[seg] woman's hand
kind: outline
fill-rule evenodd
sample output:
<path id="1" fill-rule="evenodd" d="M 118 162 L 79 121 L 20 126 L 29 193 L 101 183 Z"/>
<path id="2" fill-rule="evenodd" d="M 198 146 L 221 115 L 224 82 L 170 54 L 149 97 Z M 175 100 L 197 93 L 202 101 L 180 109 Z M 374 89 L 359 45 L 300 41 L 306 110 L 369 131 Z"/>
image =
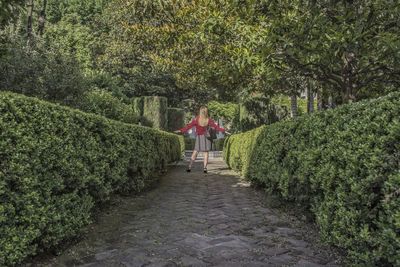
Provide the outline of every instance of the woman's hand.
<path id="1" fill-rule="evenodd" d="M 223 132 L 227 135 L 231 135 L 231 133 L 227 131 Z"/>
<path id="2" fill-rule="evenodd" d="M 182 132 L 180 130 L 176 130 L 175 129 L 174 133 L 178 134 Z"/>

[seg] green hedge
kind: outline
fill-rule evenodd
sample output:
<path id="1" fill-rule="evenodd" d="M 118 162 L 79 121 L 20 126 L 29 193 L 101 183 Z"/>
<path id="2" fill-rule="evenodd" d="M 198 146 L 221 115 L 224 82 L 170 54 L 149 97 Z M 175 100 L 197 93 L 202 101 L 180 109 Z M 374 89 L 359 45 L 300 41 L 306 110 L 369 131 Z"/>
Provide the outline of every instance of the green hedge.
<path id="1" fill-rule="evenodd" d="M 168 110 L 167 112 L 168 107 L 167 98 L 163 97 L 155 96 L 145 96 L 147 97 L 143 97 L 143 117 L 146 122 L 150 122 L 151 126 L 152 127 L 158 129 L 167 130 L 168 126 Z"/>
<path id="2" fill-rule="evenodd" d="M 136 114 L 133 106 L 124 103 L 119 99 L 112 95 L 112 93 L 107 91 L 101 90 L 92 90 L 84 95 L 80 102 L 79 108 L 83 111 L 96 114 L 115 120 L 121 121 L 127 123 L 137 124 L 139 121 L 139 115 Z"/>
<path id="3" fill-rule="evenodd" d="M 185 112 L 183 109 L 177 108 L 168 108 L 167 113 L 168 111 L 168 130 L 170 131 L 174 131 L 184 127 L 185 123 Z"/>
<path id="4" fill-rule="evenodd" d="M 36 254 L 40 250 L 54 246 L 67 239 L 76 236 L 84 226 L 90 223 L 93 207 L 97 204 L 108 200 L 112 193 L 140 192 L 154 180 L 155 173 L 164 169 L 168 162 L 179 160 L 182 154 L 182 140 L 176 135 L 152 129 L 110 120 L 100 116 L 79 111 L 27 97 L 10 93 L 0 93 L 0 266 L 18 264 L 28 256 Z"/>
<path id="5" fill-rule="evenodd" d="M 242 170 L 244 175 L 250 180 L 263 185 L 271 192 L 280 195 L 283 199 L 299 203 L 313 212 L 324 240 L 348 251 L 349 258 L 353 263 L 365 266 L 400 266 L 400 106 L 400 92 L 381 98 L 342 106 L 336 109 L 262 127 L 246 133 L 230 137 L 225 143 L 225 158 L 230 167 Z"/>
<path id="6" fill-rule="evenodd" d="M 225 138 L 220 138 L 222 139 L 218 139 L 214 140 L 213 145 L 213 150 L 219 151 L 223 151 L 224 143 L 225 142 Z"/>

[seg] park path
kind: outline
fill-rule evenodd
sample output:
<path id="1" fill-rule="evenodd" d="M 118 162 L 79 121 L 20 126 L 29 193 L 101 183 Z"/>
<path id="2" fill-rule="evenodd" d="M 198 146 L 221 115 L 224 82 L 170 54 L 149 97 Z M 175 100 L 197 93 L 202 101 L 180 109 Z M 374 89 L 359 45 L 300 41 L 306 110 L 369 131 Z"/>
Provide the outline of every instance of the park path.
<path id="1" fill-rule="evenodd" d="M 82 240 L 59 256 L 41 263 L 40 266 L 174 266 L 302 266 L 306 267 L 321 266 L 336 266 L 334 253 L 328 247 L 322 246 L 317 242 L 315 230 L 309 225 L 284 212 L 269 207 L 262 191 L 253 188 L 239 178 L 237 174 L 229 170 L 221 159 L 214 159 L 210 162 L 208 175 L 202 173 L 201 163 L 197 163 L 191 173 L 186 173 L 184 163 L 171 168 L 167 175 L 163 177 L 156 188 L 139 196 L 122 198 L 120 202 L 106 212 L 102 213 Z"/>

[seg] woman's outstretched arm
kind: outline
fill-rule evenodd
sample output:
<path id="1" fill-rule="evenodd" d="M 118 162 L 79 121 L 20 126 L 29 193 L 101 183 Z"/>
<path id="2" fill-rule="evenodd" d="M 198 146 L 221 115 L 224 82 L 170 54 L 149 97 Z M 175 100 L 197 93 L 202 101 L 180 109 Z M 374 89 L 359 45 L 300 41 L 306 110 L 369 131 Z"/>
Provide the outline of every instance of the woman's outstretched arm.
<path id="1" fill-rule="evenodd" d="M 225 132 L 225 129 L 221 127 L 217 124 L 216 124 L 214 120 L 210 119 L 209 120 L 209 126 L 215 129 L 220 132 Z"/>
<path id="2" fill-rule="evenodd" d="M 185 133 L 194 126 L 196 125 L 196 119 L 194 119 L 184 127 L 176 131 L 177 132 Z"/>

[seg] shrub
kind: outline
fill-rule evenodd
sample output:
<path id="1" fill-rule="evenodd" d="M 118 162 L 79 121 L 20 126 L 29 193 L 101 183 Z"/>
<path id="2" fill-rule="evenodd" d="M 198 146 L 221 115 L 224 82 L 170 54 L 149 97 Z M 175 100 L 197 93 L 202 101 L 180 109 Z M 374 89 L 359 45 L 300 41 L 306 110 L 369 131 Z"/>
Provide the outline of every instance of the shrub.
<path id="1" fill-rule="evenodd" d="M 342 106 L 336 109 L 318 113 L 310 116 L 306 115 L 295 120 L 281 122 L 228 138 L 225 144 L 225 157 L 230 167 L 241 170 L 248 179 L 263 185 L 271 192 L 277 194 L 286 200 L 297 202 L 308 208 L 314 214 L 324 240 L 348 251 L 349 259 L 355 264 L 366 266 L 400 266 L 400 192 L 400 92 L 381 98 Z"/>
<path id="2" fill-rule="evenodd" d="M 132 98 L 132 104 L 134 108 L 135 113 L 140 117 L 144 116 L 143 115 L 143 97 L 134 97 L 136 98 Z"/>
<path id="3" fill-rule="evenodd" d="M 250 156 L 253 151 L 258 136 L 264 128 L 265 126 L 261 127 L 244 133 L 232 135 L 227 137 L 224 142 L 223 155 L 224 159 L 230 168 L 242 172 L 242 174 L 245 174 L 248 168 Z"/>
<path id="4" fill-rule="evenodd" d="M 0 93 L 0 265 L 16 265 L 29 255 L 33 255 L 42 249 L 52 247 L 67 239 L 77 235 L 83 227 L 90 222 L 93 207 L 97 204 L 108 200 L 113 193 L 140 192 L 154 180 L 154 173 L 163 170 L 167 163 L 180 159 L 182 153 L 181 140 L 175 135 L 144 127 L 113 121 L 97 115 L 89 114 L 36 99 L 10 93 Z"/>
<path id="5" fill-rule="evenodd" d="M 217 139 L 213 141 L 213 150 L 219 151 L 223 151 L 224 144 L 225 140 L 225 138 L 220 138 L 222 139 Z"/>
<path id="6" fill-rule="evenodd" d="M 111 92 L 106 91 L 102 90 L 93 90 L 85 94 L 80 104 L 80 109 L 86 112 L 91 113 L 97 114 L 108 118 L 120 121 L 127 123 L 132 123 L 137 124 L 139 120 L 139 116 L 135 112 L 133 105 L 128 105 L 124 103 L 119 99 L 113 96 Z"/>
<path id="7" fill-rule="evenodd" d="M 163 97 L 155 96 L 145 96 L 143 100 L 143 117 L 147 120 L 152 122 L 152 126 L 153 128 L 166 130 L 167 128 L 167 123 L 168 117 L 167 110 L 168 106 L 167 102 L 167 98 Z"/>
<path id="8" fill-rule="evenodd" d="M 273 123 L 287 118 L 289 114 L 288 110 L 284 107 L 272 103 L 270 99 L 264 96 L 255 95 L 251 97 L 244 99 L 239 106 L 239 124 L 237 128 L 242 131 L 246 131 L 264 125 Z"/>
<path id="9" fill-rule="evenodd" d="M 75 57 L 66 54 L 57 46 L 52 46 L 44 43 L 42 39 L 35 40 L 29 50 L 26 46 L 26 39 L 19 36 L 14 33 L 4 36 L 4 32 L 0 32 L 0 90 L 5 92 L 5 90 L 36 97 L 50 101 L 76 107 L 77 102 L 81 99 L 83 94 L 89 89 L 88 80 L 83 74 L 81 66 Z M 3 37 L 9 40 L 3 42 Z"/>
<path id="10" fill-rule="evenodd" d="M 216 101 L 212 101 L 207 104 L 211 117 L 218 118 L 224 118 L 225 122 L 231 123 L 235 118 L 238 114 L 238 104 L 232 103 L 221 103 Z"/>
<path id="11" fill-rule="evenodd" d="M 183 109 L 177 108 L 168 108 L 168 130 L 171 131 L 177 130 L 185 126 L 185 113 Z"/>
<path id="12" fill-rule="evenodd" d="M 140 118 L 140 124 L 162 130 L 168 130 L 168 103 L 167 98 L 163 97 L 155 96 L 144 96 L 140 97 L 133 98 L 132 103 L 135 112 Z"/>

